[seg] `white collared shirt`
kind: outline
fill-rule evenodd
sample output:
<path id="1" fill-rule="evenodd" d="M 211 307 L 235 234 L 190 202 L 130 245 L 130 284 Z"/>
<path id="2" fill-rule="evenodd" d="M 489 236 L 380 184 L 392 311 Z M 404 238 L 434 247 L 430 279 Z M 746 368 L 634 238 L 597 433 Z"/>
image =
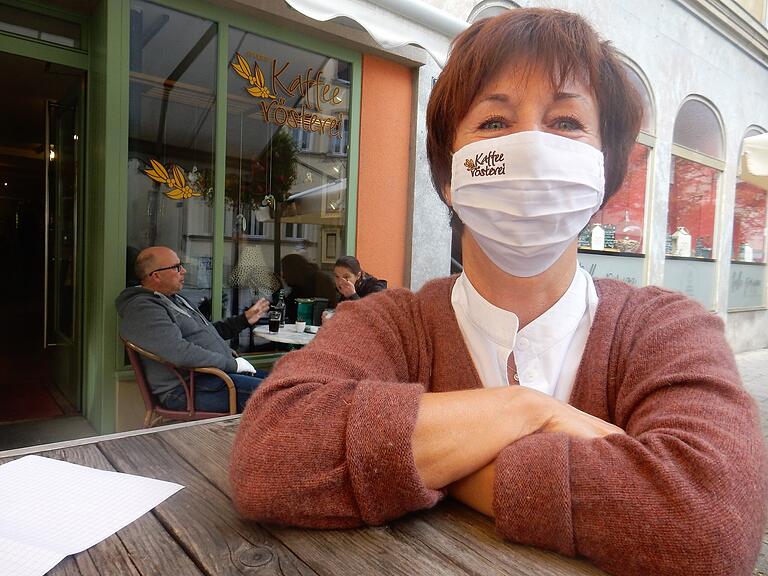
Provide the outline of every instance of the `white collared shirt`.
<path id="1" fill-rule="evenodd" d="M 519 331 L 519 318 L 512 312 L 498 308 L 483 298 L 475 289 L 465 274 L 460 275 L 452 290 L 451 301 L 462 334 L 481 381 L 485 387 L 509 386 L 507 365 L 509 354 L 513 354 L 520 385 L 532 388 L 564 401 L 569 399 L 597 306 L 598 298 L 592 278 L 583 268 L 577 266 L 573 279 L 567 291 L 552 307 Z"/>

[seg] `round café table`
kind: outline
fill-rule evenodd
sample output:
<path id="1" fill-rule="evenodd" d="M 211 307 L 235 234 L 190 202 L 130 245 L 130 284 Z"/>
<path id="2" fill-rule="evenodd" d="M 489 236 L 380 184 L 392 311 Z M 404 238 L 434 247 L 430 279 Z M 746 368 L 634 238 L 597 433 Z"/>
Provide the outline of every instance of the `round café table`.
<path id="1" fill-rule="evenodd" d="M 275 333 L 269 331 L 268 325 L 259 325 L 252 329 L 254 335 L 270 341 L 288 344 L 295 346 L 304 346 L 313 340 L 316 334 L 307 332 L 296 332 L 295 328 L 295 324 L 285 324 Z"/>

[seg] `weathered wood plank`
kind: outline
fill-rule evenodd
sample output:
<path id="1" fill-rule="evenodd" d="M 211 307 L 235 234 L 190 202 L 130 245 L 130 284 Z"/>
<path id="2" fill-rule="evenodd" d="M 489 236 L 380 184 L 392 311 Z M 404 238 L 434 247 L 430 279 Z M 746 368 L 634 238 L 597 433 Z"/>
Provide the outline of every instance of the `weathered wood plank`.
<path id="1" fill-rule="evenodd" d="M 257 525 L 244 522 L 235 512 L 227 496 L 211 483 L 161 439 L 163 432 L 155 435 L 137 436 L 101 443 L 100 447 L 115 467 L 121 471 L 180 483 L 186 487 L 155 508 L 155 513 L 167 530 L 171 532 L 205 573 L 218 576 L 233 574 L 314 575 L 312 570 L 279 541 Z M 182 574 L 179 570 L 169 573 Z"/>
<path id="2" fill-rule="evenodd" d="M 47 576 L 99 576 L 99 573 L 86 550 L 85 552 L 72 556 L 68 556 L 54 568 L 48 572 Z"/>
<path id="3" fill-rule="evenodd" d="M 585 562 L 566 558 L 557 554 L 534 548 L 505 543 L 496 535 L 493 523 L 481 515 L 459 504 L 446 502 L 434 510 L 416 514 L 392 524 L 389 535 L 368 533 L 368 538 L 353 544 L 332 531 L 310 536 L 309 531 L 302 530 L 297 537 L 286 529 L 266 527 L 304 559 L 311 553 L 312 564 L 323 561 L 317 551 L 327 554 L 329 548 L 337 546 L 363 546 L 364 554 L 369 554 L 377 540 L 392 538 L 404 545 L 409 543 L 416 549 L 410 553 L 423 554 L 425 549 L 414 541 L 419 542 L 441 557 L 470 573 L 493 573 L 516 575 L 557 576 L 570 575 L 599 576 L 605 573 Z M 224 492 L 230 492 L 227 476 L 228 454 L 239 420 L 222 423 L 214 427 L 192 427 L 165 432 L 162 437 Z M 337 572 L 341 569 L 330 561 L 327 566 Z M 352 551 L 348 550 L 345 559 L 349 560 Z M 375 569 L 383 569 L 380 564 Z"/>
<path id="4" fill-rule="evenodd" d="M 230 490 L 228 475 L 228 470 L 232 444 L 239 420 L 231 420 L 207 426 L 196 426 L 164 431 L 162 437 L 176 452 L 220 490 L 229 496 Z"/>
<path id="5" fill-rule="evenodd" d="M 183 574 L 193 576 L 202 574 L 179 545 L 167 532 L 152 514 L 148 513 L 142 516 L 102 542 L 76 555 L 68 557 L 50 572 L 51 576 L 76 575 L 86 576 L 109 575 L 143 576 L 153 574 Z M 104 470 L 114 470 L 95 444 L 45 452 L 38 455 Z"/>
<path id="6" fill-rule="evenodd" d="M 604 572 L 584 561 L 564 557 L 552 552 L 502 541 L 496 533 L 492 521 L 480 514 L 454 501 L 447 500 L 434 509 L 417 515 L 411 521 L 394 523 L 392 528 L 412 538 L 419 539 L 474 573 L 486 574 L 490 572 L 495 574 L 515 576 L 527 575 L 546 576 L 605 576 Z"/>
<path id="7" fill-rule="evenodd" d="M 411 575 L 416 574 L 467 574 L 465 570 L 444 557 L 422 542 L 401 535 L 386 528 L 371 528 L 356 530 L 330 531 L 296 529 L 271 526 L 264 526 L 267 530 L 283 542 L 300 557 L 322 574 L 357 576 L 363 574 Z M 191 427 L 163 432 L 162 437 L 180 454 L 224 492 L 229 494 L 228 469 L 231 445 L 238 422 L 230 421 L 211 427 Z"/>

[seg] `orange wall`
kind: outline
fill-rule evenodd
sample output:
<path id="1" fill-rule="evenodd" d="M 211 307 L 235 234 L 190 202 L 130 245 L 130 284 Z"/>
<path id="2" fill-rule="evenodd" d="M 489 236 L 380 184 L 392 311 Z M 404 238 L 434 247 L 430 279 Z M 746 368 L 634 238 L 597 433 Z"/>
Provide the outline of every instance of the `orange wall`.
<path id="1" fill-rule="evenodd" d="M 413 88 L 412 72 L 409 68 L 374 56 L 363 55 L 357 220 L 356 254 L 364 270 L 387 280 L 390 287 L 404 286 L 407 279 L 406 267 L 410 250 L 409 220 L 411 124 Z"/>

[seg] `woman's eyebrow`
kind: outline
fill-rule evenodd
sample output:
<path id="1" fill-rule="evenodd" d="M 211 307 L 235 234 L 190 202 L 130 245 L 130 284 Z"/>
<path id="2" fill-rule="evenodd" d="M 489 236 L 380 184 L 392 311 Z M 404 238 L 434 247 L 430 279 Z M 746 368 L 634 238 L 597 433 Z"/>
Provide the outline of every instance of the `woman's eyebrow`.
<path id="1" fill-rule="evenodd" d="M 477 103 L 488 102 L 497 102 L 507 104 L 510 102 L 510 97 L 507 93 L 493 93 L 482 96 Z M 582 94 L 570 92 L 556 92 L 553 97 L 553 101 L 574 100 L 578 100 L 588 102 L 588 99 Z"/>
<path id="2" fill-rule="evenodd" d="M 484 102 L 488 101 L 495 102 L 508 103 L 510 99 L 508 94 L 502 93 L 491 93 L 480 98 L 479 102 Z"/>
<path id="3" fill-rule="evenodd" d="M 554 101 L 559 101 L 564 100 L 575 99 L 585 101 L 589 100 L 583 95 L 577 93 L 565 92 L 557 92 L 554 96 Z"/>

